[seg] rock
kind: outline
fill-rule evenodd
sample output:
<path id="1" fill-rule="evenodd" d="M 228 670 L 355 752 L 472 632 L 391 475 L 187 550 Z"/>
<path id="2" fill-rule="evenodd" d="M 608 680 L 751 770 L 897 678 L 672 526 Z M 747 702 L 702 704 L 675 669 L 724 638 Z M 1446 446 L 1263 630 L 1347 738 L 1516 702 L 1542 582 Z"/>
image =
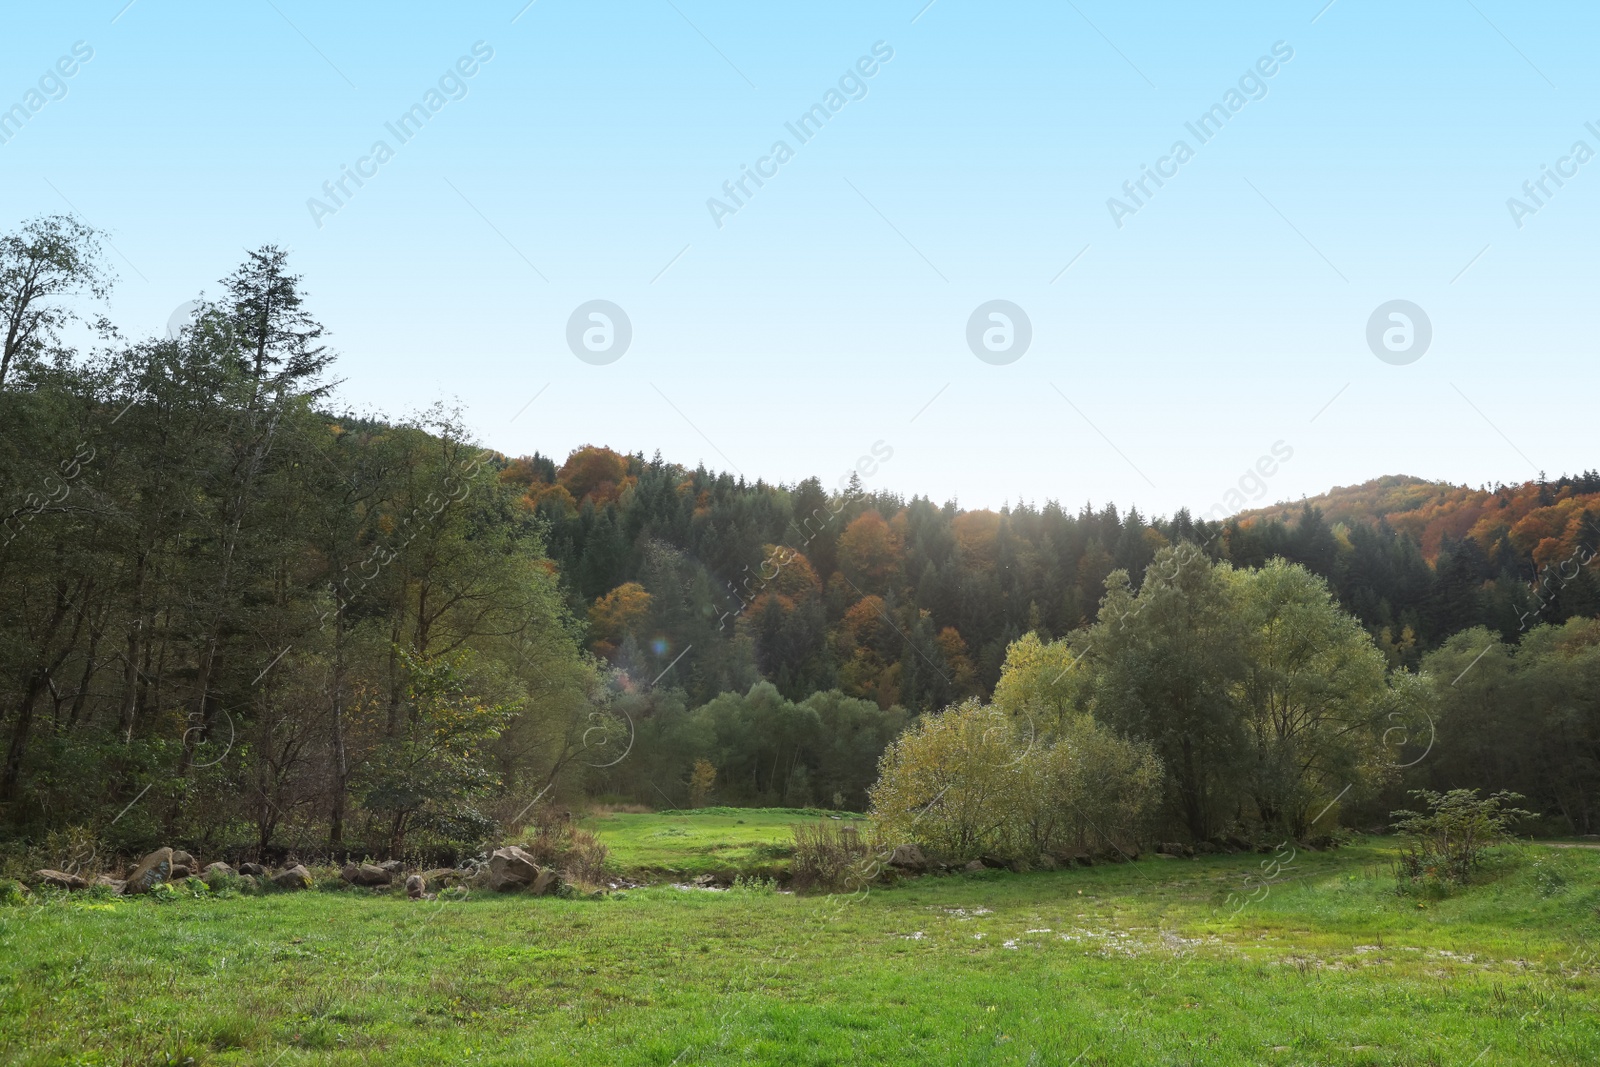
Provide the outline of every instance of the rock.
<path id="1" fill-rule="evenodd" d="M 299 890 L 308 889 L 313 885 L 313 880 L 309 871 L 302 865 L 297 864 L 273 877 L 271 881 L 280 888 L 288 890 Z"/>
<path id="2" fill-rule="evenodd" d="M 403 863 L 399 860 L 387 860 L 376 865 L 385 872 L 392 875 L 400 872 L 403 868 Z"/>
<path id="3" fill-rule="evenodd" d="M 80 890 L 88 888 L 90 883 L 83 878 L 77 875 L 52 869 L 41 869 L 34 872 L 30 880 L 33 886 L 45 886 L 68 890 Z"/>
<path id="4" fill-rule="evenodd" d="M 127 895 L 137 895 L 147 893 L 156 885 L 167 879 L 172 869 L 172 849 L 163 848 L 146 856 L 129 875 L 122 892 Z"/>
<path id="5" fill-rule="evenodd" d="M 264 877 L 269 873 L 265 867 L 259 864 L 247 862 L 241 864 L 238 869 L 239 874 L 255 877 Z"/>
<path id="6" fill-rule="evenodd" d="M 207 866 L 201 876 L 208 886 L 215 888 L 225 880 L 235 875 L 234 869 L 224 862 L 218 861 Z"/>
<path id="7" fill-rule="evenodd" d="M 929 865 L 928 860 L 919 847 L 913 844 L 902 844 L 894 849 L 888 861 L 888 866 L 916 872 L 925 871 Z"/>
<path id="8" fill-rule="evenodd" d="M 1224 835 L 1223 842 L 1231 849 L 1241 852 L 1249 852 L 1252 847 L 1251 843 L 1239 836 L 1234 834 Z"/>
<path id="9" fill-rule="evenodd" d="M 1071 857 L 1071 861 L 1082 867 L 1093 867 L 1095 860 L 1089 853 L 1078 853 Z"/>
<path id="10" fill-rule="evenodd" d="M 471 876 L 471 871 L 463 872 L 454 868 L 434 868 L 412 877 L 420 877 L 423 881 L 426 889 L 433 891 L 466 879 Z"/>
<path id="11" fill-rule="evenodd" d="M 258 889 L 258 880 L 256 876 L 247 874 L 240 874 L 239 879 L 242 886 L 250 890 Z"/>
<path id="12" fill-rule="evenodd" d="M 1004 869 L 1008 867 L 1010 862 L 995 856 L 987 855 L 979 856 L 979 861 L 986 867 L 993 869 Z"/>
<path id="13" fill-rule="evenodd" d="M 520 890 L 534 883 L 541 873 L 540 869 L 529 854 L 518 846 L 508 846 L 491 852 L 488 865 L 488 887 L 497 892 Z"/>
<path id="14" fill-rule="evenodd" d="M 392 874 L 380 866 L 368 864 L 349 864 L 342 870 L 341 877 L 347 884 L 362 886 L 387 886 L 391 884 Z"/>
<path id="15" fill-rule="evenodd" d="M 1202 841 L 1193 846 L 1193 850 L 1196 854 L 1203 855 L 1212 855 L 1220 852 L 1219 847 L 1211 842 L 1207 841 Z"/>
<path id="16" fill-rule="evenodd" d="M 1178 857 L 1169 853 L 1161 852 L 1154 853 L 1156 859 L 1161 860 L 1176 860 Z"/>
<path id="17" fill-rule="evenodd" d="M 110 888 L 117 893 L 122 893 L 125 885 L 125 881 L 120 879 L 115 879 L 108 875 L 102 874 L 96 877 L 93 884 L 96 886 L 105 886 Z"/>
<path id="18" fill-rule="evenodd" d="M 198 869 L 199 865 L 195 857 L 191 854 L 185 851 L 179 850 L 174 850 L 172 860 L 174 867 L 183 866 L 193 870 Z"/>
<path id="19" fill-rule="evenodd" d="M 1043 853 L 1038 858 L 1036 865 L 1039 869 L 1049 871 L 1058 869 L 1060 864 L 1056 857 L 1047 853 Z"/>
<path id="20" fill-rule="evenodd" d="M 422 875 L 412 874 L 406 879 L 406 887 L 408 898 L 413 899 L 423 899 L 426 883 Z"/>
<path id="21" fill-rule="evenodd" d="M 530 892 L 535 895 L 548 895 L 558 892 L 562 887 L 562 881 L 559 875 L 551 868 L 546 867 L 540 870 L 530 888 Z"/>
<path id="22" fill-rule="evenodd" d="M 1195 854 L 1195 850 L 1189 846 L 1181 843 L 1171 842 L 1164 842 L 1159 844 L 1155 850 L 1157 854 L 1163 854 L 1176 857 L 1191 857 Z"/>
<path id="23" fill-rule="evenodd" d="M 191 876 L 191 868 L 187 865 L 174 863 L 168 875 L 168 880 L 174 882 L 180 881 L 186 879 Z"/>
<path id="24" fill-rule="evenodd" d="M 985 864 L 981 860 L 975 859 L 962 866 L 961 870 L 974 873 L 986 870 Z"/>

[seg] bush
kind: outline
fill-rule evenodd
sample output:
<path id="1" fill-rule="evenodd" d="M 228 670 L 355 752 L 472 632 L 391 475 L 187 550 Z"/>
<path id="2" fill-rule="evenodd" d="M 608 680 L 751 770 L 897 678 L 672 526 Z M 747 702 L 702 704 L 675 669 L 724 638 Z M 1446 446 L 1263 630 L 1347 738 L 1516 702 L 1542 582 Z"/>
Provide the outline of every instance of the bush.
<path id="1" fill-rule="evenodd" d="M 1050 735 L 1019 727 L 1019 719 L 1000 708 L 970 701 L 921 720 L 890 746 L 880 762 L 881 777 L 871 791 L 874 821 L 887 842 L 916 843 L 931 853 L 959 863 L 983 856 L 1036 861 L 1040 856 L 1132 850 L 1146 816 L 1160 798 L 1162 765 L 1147 744 L 1121 739 L 1086 714 L 1061 716 Z M 1033 722 L 1049 721 L 1041 714 L 1031 717 Z"/>
<path id="2" fill-rule="evenodd" d="M 1465 886 L 1475 871 L 1483 865 L 1486 850 L 1509 839 L 1509 826 L 1520 818 L 1530 817 L 1532 813 L 1505 805 L 1524 798 L 1518 793 L 1502 791 L 1481 799 L 1476 789 L 1456 789 L 1443 794 L 1428 790 L 1412 790 L 1409 795 L 1422 799 L 1429 809 L 1425 814 L 1406 810 L 1393 811 L 1393 829 L 1408 836 L 1395 872 L 1403 887 L 1432 879 Z"/>
<path id="3" fill-rule="evenodd" d="M 872 881 L 881 869 L 872 842 L 852 825 L 836 825 L 829 821 L 793 826 L 794 847 L 791 870 L 794 887 L 798 890 L 852 891 Z"/>
<path id="4" fill-rule="evenodd" d="M 535 834 L 523 847 L 540 867 L 555 867 L 564 881 L 589 889 L 597 888 L 603 879 L 609 849 L 591 832 L 577 827 L 565 814 L 549 809 L 542 809 L 535 814 Z"/>

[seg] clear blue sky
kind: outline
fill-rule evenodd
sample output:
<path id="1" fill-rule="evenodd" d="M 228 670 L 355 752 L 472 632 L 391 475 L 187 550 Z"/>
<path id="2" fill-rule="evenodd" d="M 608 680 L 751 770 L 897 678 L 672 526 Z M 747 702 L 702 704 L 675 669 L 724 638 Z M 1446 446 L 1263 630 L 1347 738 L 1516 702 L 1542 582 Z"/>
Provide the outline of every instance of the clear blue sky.
<path id="1" fill-rule="evenodd" d="M 1600 152 L 1595 5 L 1474 2 L 1182 4 L 903 2 L 735 5 L 698 0 L 404 4 L 341 11 L 305 0 L 242 0 L 227 5 L 113 0 L 17 7 L 0 38 L 0 107 L 36 102 L 0 147 L 0 226 L 72 206 L 116 242 L 113 316 L 129 331 L 161 332 L 171 312 L 264 242 L 287 246 L 340 353 L 341 395 L 355 407 L 399 414 L 457 400 L 487 445 L 556 455 L 590 441 L 785 482 L 815 473 L 832 483 L 880 439 L 894 449 L 873 484 L 979 507 L 1026 499 L 1207 510 L 1280 440 L 1294 453 L 1267 482 L 1264 499 L 1290 499 L 1392 472 L 1478 484 L 1598 466 L 1586 401 L 1595 380 L 1594 267 L 1600 159 L 1578 163 L 1575 141 Z M 1020 358 L 996 366 L 968 349 L 968 316 L 993 299 L 1015 302 L 1032 320 L 1032 344 Z M 622 358 L 599 366 L 568 350 L 568 317 L 593 298 L 622 306 L 634 333 Z M 1423 308 L 1433 339 L 1419 359 L 1393 366 L 1368 348 L 1368 317 L 1396 298 Z M 706 202 L 757 165 L 773 175 L 718 220 Z M 372 174 L 330 213 L 307 207 L 346 166 Z M 805 143 L 787 128 L 840 82 L 836 113 Z M 1516 219 L 1506 203 L 1547 166 L 1569 172 Z M 429 117 L 404 144 L 388 127 L 416 103 Z M 1173 175 L 1130 200 L 1122 186 L 1158 165 Z M 1216 103 L 1227 120 L 1203 142 L 1188 127 Z"/>

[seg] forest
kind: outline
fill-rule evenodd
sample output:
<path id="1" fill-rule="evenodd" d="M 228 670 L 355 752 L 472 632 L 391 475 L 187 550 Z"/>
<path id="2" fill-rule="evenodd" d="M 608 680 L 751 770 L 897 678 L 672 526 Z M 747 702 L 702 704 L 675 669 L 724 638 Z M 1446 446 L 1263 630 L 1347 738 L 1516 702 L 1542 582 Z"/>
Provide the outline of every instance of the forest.
<path id="1" fill-rule="evenodd" d="M 0 242 L 0 840 L 24 844 L 79 837 L 127 853 L 167 839 L 212 849 L 401 855 L 420 848 L 473 849 L 542 804 L 771 805 L 867 809 L 890 746 L 909 729 L 931 730 L 945 708 L 978 708 L 1119 759 L 1157 794 L 1138 831 L 1201 839 L 1235 828 L 1309 834 L 1325 801 L 1349 825 L 1379 825 L 1407 787 L 1516 789 L 1550 832 L 1593 832 L 1600 827 L 1600 590 L 1589 562 L 1600 542 L 1600 474 L 1471 489 L 1395 477 L 1219 522 L 1051 500 L 980 511 L 864 486 L 857 472 L 776 485 L 591 444 L 556 458 L 501 455 L 474 442 L 460 414 L 439 407 L 402 419 L 352 415 L 336 397 L 335 354 L 284 249 L 251 251 L 175 337 L 127 337 L 96 311 L 113 282 L 96 232 L 69 216 L 36 218 Z"/>

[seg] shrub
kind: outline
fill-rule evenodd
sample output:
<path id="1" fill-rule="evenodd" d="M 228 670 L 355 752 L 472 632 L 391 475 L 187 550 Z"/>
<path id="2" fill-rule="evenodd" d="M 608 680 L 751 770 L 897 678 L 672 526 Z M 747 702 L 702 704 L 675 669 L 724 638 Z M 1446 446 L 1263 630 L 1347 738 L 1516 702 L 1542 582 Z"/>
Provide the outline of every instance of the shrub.
<path id="1" fill-rule="evenodd" d="M 801 824 L 793 827 L 794 846 L 791 870 L 794 887 L 798 890 L 853 891 L 876 878 L 880 868 L 872 842 L 852 825 L 835 825 L 831 821 L 811 824 Z"/>
<path id="2" fill-rule="evenodd" d="M 881 777 L 871 791 L 875 823 L 887 841 L 916 844 L 948 860 L 965 861 L 983 856 L 1034 861 L 1044 854 L 1092 853 L 1133 846 L 1148 814 L 1160 797 L 1162 765 L 1148 745 L 1119 738 L 1087 714 L 1064 714 L 1056 718 L 1052 733 L 1041 734 L 1028 723 L 1049 722 L 1042 714 L 1019 719 L 1001 708 L 970 701 L 923 719 L 888 747 L 880 763 Z"/>
<path id="3" fill-rule="evenodd" d="M 1395 872 L 1402 885 L 1433 879 L 1465 886 L 1482 863 L 1487 849 L 1509 839 L 1509 826 L 1520 818 L 1530 817 L 1532 813 L 1505 805 L 1524 798 L 1518 793 L 1502 791 L 1481 799 L 1476 789 L 1455 789 L 1443 794 L 1428 790 L 1412 790 L 1409 795 L 1422 799 L 1429 809 L 1425 814 L 1406 810 L 1393 811 L 1393 829 L 1408 836 Z"/>
<path id="4" fill-rule="evenodd" d="M 549 809 L 542 809 L 535 814 L 534 835 L 523 847 L 540 866 L 553 867 L 559 871 L 564 881 L 589 889 L 596 888 L 603 879 L 609 849 L 591 832 L 577 827 L 565 814 Z"/>

